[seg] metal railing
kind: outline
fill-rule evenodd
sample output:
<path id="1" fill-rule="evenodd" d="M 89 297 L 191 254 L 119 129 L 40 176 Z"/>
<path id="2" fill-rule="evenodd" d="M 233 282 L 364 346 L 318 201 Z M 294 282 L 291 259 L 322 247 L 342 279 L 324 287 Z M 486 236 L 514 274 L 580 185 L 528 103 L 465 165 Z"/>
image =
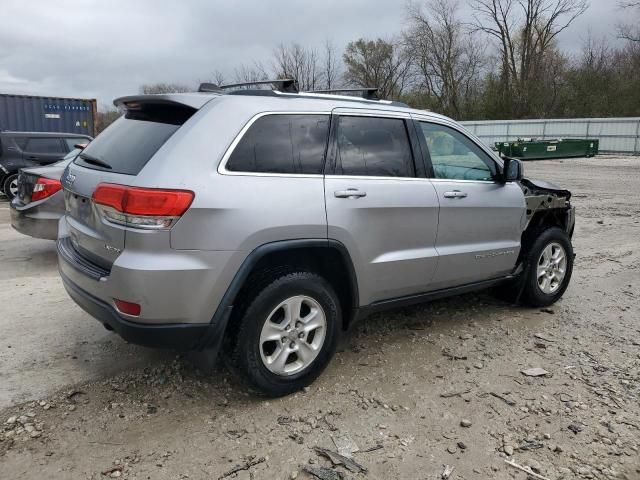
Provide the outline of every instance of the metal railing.
<path id="1" fill-rule="evenodd" d="M 640 155 L 640 117 L 629 117 L 625 118 L 592 118 L 570 119 L 470 121 L 460 122 L 472 132 L 492 148 L 495 142 L 513 141 L 522 138 L 554 139 L 561 138 L 591 138 L 599 140 L 599 148 L 601 153 L 615 153 Z"/>

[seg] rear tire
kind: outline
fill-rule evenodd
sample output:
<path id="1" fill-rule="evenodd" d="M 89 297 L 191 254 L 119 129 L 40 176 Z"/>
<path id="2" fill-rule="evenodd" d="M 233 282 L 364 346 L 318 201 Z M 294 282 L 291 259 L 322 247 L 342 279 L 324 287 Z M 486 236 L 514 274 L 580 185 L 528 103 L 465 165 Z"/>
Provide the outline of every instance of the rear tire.
<path id="1" fill-rule="evenodd" d="M 14 173 L 7 176 L 3 183 L 3 191 L 10 201 L 13 199 L 17 193 L 17 184 L 18 174 Z"/>
<path id="2" fill-rule="evenodd" d="M 324 370 L 334 355 L 340 331 L 342 317 L 339 300 L 332 287 L 322 276 L 309 272 L 299 271 L 278 276 L 265 286 L 238 306 L 239 316 L 234 320 L 239 322 L 239 326 L 226 345 L 225 359 L 233 370 L 239 373 L 250 386 L 266 396 L 279 397 L 295 392 L 312 383 Z"/>
<path id="3" fill-rule="evenodd" d="M 557 227 L 550 227 L 540 231 L 535 237 L 524 259 L 524 268 L 522 281 L 521 302 L 532 307 L 543 307 L 551 305 L 561 298 L 568 286 L 572 275 L 574 256 L 571 240 L 565 231 Z"/>

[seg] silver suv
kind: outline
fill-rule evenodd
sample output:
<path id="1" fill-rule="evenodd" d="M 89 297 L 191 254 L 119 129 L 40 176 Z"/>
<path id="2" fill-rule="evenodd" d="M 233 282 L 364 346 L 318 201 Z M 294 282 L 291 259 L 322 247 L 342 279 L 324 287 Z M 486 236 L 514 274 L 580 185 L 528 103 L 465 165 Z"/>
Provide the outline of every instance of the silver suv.
<path id="1" fill-rule="evenodd" d="M 272 90 L 241 90 L 123 97 L 114 102 L 127 113 L 93 141 L 62 175 L 67 214 L 60 220 L 58 245 L 60 274 L 71 297 L 84 309 L 128 341 L 146 345 L 217 352 L 257 390 L 272 396 L 285 395 L 311 383 L 326 367 L 345 328 L 374 312 L 493 286 L 502 294 L 532 306 L 549 306 L 562 296 L 572 275 L 574 211 L 569 192 L 551 184 L 523 178 L 520 161 L 500 158 L 452 119 L 387 101 L 296 91 L 282 81 Z"/>

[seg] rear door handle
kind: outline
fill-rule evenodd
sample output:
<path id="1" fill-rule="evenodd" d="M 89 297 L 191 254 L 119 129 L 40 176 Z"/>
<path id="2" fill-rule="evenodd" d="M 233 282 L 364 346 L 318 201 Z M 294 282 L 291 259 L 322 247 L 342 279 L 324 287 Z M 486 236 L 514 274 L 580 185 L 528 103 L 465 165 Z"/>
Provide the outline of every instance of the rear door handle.
<path id="1" fill-rule="evenodd" d="M 467 192 L 463 192 L 458 190 L 454 190 L 454 191 L 445 192 L 444 195 L 445 198 L 464 198 L 468 196 Z"/>
<path id="2" fill-rule="evenodd" d="M 359 198 L 367 196 L 366 192 L 353 188 L 347 188 L 349 189 L 336 191 L 335 190 L 334 194 L 336 198 Z"/>

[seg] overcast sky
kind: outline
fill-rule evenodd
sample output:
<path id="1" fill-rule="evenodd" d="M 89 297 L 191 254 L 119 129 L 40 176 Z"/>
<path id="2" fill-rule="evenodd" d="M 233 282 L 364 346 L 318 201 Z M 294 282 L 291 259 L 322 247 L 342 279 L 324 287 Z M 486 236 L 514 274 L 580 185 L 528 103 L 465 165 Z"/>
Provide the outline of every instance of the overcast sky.
<path id="1" fill-rule="evenodd" d="M 89 98 L 97 98 L 100 106 L 108 104 L 117 96 L 136 93 L 143 83 L 170 82 L 194 84 L 199 80 L 207 80 L 213 71 L 220 70 L 230 77 L 237 64 L 263 59 L 268 63 L 274 46 L 280 43 L 297 42 L 306 46 L 319 48 L 328 37 L 341 50 L 346 43 L 360 37 L 391 37 L 405 26 L 404 0 L 226 0 L 54 0 L 0 0 L 3 21 L 0 30 L 0 93 L 12 93 Z M 560 37 L 560 45 L 567 50 L 577 52 L 589 29 L 595 37 L 615 38 L 615 25 L 623 17 L 614 0 L 591 0 L 591 8 Z"/>

